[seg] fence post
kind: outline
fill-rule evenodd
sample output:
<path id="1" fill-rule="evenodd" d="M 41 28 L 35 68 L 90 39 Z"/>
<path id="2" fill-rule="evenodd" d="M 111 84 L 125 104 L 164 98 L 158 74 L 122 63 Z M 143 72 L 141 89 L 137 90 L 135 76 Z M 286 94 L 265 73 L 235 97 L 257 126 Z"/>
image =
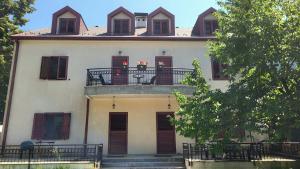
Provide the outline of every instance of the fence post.
<path id="1" fill-rule="evenodd" d="M 192 166 L 193 152 L 192 148 L 192 144 L 189 144 L 189 166 Z"/>
<path id="2" fill-rule="evenodd" d="M 101 144 L 102 145 L 98 145 L 96 146 L 96 150 L 95 154 L 96 152 L 95 156 L 96 154 L 95 167 L 99 169 L 100 169 L 102 165 L 102 157 L 103 149 L 103 145 Z"/>
<path id="3" fill-rule="evenodd" d="M 30 166 L 32 153 L 33 153 L 32 150 L 29 149 L 28 152 L 28 167 L 26 168 L 30 169 L 32 167 Z"/>

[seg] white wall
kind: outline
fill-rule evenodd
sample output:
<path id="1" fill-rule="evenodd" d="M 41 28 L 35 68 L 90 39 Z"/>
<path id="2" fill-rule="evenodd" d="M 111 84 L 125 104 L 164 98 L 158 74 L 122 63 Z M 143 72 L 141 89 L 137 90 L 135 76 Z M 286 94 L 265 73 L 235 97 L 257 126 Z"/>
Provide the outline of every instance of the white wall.
<path id="1" fill-rule="evenodd" d="M 175 41 L 171 42 L 161 41 L 128 41 L 124 42 L 110 41 L 37 41 L 20 41 L 19 58 L 16 73 L 15 86 L 12 101 L 12 106 L 7 138 L 7 144 L 18 144 L 23 141 L 31 138 L 32 125 L 34 113 L 43 112 L 72 112 L 70 139 L 65 141 L 58 141 L 55 143 L 83 143 L 86 106 L 86 98 L 84 95 L 84 88 L 86 81 L 86 68 L 111 67 L 111 56 L 116 56 L 121 49 L 122 55 L 129 56 L 129 66 L 135 67 L 138 60 L 144 59 L 149 62 L 148 66 L 154 66 L 155 56 L 161 56 L 164 49 L 166 52 L 166 56 L 173 56 L 173 67 L 192 68 L 192 60 L 197 58 L 201 60 L 201 66 L 205 77 L 213 88 L 220 88 L 225 91 L 226 81 L 214 81 L 210 80 L 212 76 L 210 59 L 207 55 L 206 42 L 195 42 Z M 41 60 L 42 56 L 69 56 L 68 71 L 68 80 L 39 80 Z M 94 143 L 101 143 L 102 140 L 93 140 Z"/>

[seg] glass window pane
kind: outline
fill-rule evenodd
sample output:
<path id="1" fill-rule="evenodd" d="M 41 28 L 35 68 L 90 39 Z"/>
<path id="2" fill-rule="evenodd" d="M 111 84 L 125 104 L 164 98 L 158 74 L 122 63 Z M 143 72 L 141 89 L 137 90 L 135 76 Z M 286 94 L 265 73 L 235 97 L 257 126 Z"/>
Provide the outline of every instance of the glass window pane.
<path id="1" fill-rule="evenodd" d="M 48 70 L 48 79 L 57 79 L 58 62 L 58 57 L 50 57 L 49 61 Z"/>
<path id="2" fill-rule="evenodd" d="M 211 21 L 205 21 L 205 34 L 208 35 L 212 35 L 212 32 Z"/>
<path id="3" fill-rule="evenodd" d="M 129 33 L 129 21 L 127 20 L 123 20 L 122 23 L 122 33 L 127 34 L 125 33 Z"/>
<path id="4" fill-rule="evenodd" d="M 48 113 L 50 114 L 46 114 L 45 117 L 46 120 L 45 125 L 46 133 L 45 131 L 44 139 L 48 139 L 51 140 L 56 139 L 60 139 L 62 137 L 61 130 L 62 132 L 63 122 L 63 114 L 54 114 Z"/>
<path id="5" fill-rule="evenodd" d="M 67 58 L 65 57 L 60 57 L 59 62 L 59 70 L 58 77 L 61 78 L 66 78 L 66 74 L 67 62 Z"/>
<path id="6" fill-rule="evenodd" d="M 160 25 L 161 26 L 159 21 L 154 21 L 154 34 L 160 34 L 161 32 L 160 27 L 161 29 Z"/>
<path id="7" fill-rule="evenodd" d="M 59 28 L 59 33 L 66 33 L 67 29 L 67 20 L 65 19 L 60 19 Z"/>
<path id="8" fill-rule="evenodd" d="M 168 21 L 163 21 L 162 23 L 161 21 L 162 30 L 162 34 L 168 34 L 169 32 L 168 28 L 169 30 L 168 25 Z"/>
<path id="9" fill-rule="evenodd" d="M 126 115 L 124 114 L 118 114 L 114 115 L 111 115 L 110 118 L 111 131 L 126 131 L 127 127 Z"/>
<path id="10" fill-rule="evenodd" d="M 67 32 L 70 33 L 74 33 L 75 31 L 75 20 L 71 19 L 70 19 L 68 23 L 68 28 Z"/>
<path id="11" fill-rule="evenodd" d="M 173 130 L 174 128 L 171 123 L 170 120 L 170 115 L 168 114 L 159 114 L 158 117 L 158 130 Z"/>
<path id="12" fill-rule="evenodd" d="M 121 24 L 120 20 L 114 20 L 114 33 L 121 33 Z"/>

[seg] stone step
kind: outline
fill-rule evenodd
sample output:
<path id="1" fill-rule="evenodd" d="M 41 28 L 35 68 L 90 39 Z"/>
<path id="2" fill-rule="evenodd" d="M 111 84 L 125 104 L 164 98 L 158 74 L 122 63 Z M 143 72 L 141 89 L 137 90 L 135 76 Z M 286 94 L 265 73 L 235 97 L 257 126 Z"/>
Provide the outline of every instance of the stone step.
<path id="1" fill-rule="evenodd" d="M 113 162 L 109 163 L 103 162 L 102 165 L 104 168 L 107 167 L 141 167 L 159 167 L 182 167 L 184 166 L 183 162 Z"/>
<path id="2" fill-rule="evenodd" d="M 183 159 L 179 157 L 174 157 L 170 158 L 162 157 L 164 158 L 160 157 L 159 158 L 153 157 L 154 158 L 148 157 L 150 158 L 103 158 L 102 162 L 104 163 L 121 162 L 181 162 L 185 161 Z"/>
<path id="3" fill-rule="evenodd" d="M 117 167 L 102 167 L 102 169 L 187 169 L 184 167 L 121 167 L 123 168 Z"/>

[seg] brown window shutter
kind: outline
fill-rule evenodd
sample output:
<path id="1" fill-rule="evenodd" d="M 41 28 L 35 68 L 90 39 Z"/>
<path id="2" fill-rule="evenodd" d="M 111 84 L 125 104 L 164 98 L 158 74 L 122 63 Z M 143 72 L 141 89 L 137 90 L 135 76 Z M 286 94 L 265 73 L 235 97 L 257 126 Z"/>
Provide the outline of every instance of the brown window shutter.
<path id="1" fill-rule="evenodd" d="M 48 77 L 48 71 L 49 61 L 49 57 L 42 57 L 41 66 L 40 75 L 40 79 L 47 79 Z"/>
<path id="2" fill-rule="evenodd" d="M 61 56 L 63 57 L 59 57 L 58 66 L 57 79 L 67 79 L 67 73 L 68 57 L 66 56 Z"/>
<path id="3" fill-rule="evenodd" d="M 33 123 L 32 133 L 32 137 L 30 138 L 34 139 L 38 139 L 36 140 L 43 139 L 45 130 L 45 117 L 43 113 L 35 113 Z"/>
<path id="4" fill-rule="evenodd" d="M 64 113 L 63 116 L 63 124 L 61 134 L 62 137 L 60 138 L 65 139 L 69 139 L 70 130 L 71 114 L 72 113 Z"/>

